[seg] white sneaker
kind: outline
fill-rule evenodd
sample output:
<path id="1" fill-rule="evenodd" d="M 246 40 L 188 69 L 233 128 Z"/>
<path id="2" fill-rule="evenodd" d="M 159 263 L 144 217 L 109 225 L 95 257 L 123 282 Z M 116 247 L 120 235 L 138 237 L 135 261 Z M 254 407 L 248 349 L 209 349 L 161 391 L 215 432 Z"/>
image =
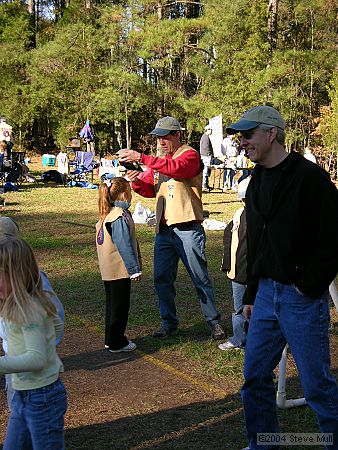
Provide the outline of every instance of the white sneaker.
<path id="1" fill-rule="evenodd" d="M 223 343 L 218 345 L 218 348 L 223 351 L 232 350 L 232 349 L 237 350 L 239 350 L 243 347 L 240 347 L 236 346 L 229 341 L 227 341 Z"/>
<path id="2" fill-rule="evenodd" d="M 134 351 L 137 347 L 137 346 L 134 342 L 130 341 L 129 341 L 128 345 L 120 349 L 115 350 L 111 349 L 109 349 L 109 352 L 115 353 L 122 352 L 129 352 Z"/>

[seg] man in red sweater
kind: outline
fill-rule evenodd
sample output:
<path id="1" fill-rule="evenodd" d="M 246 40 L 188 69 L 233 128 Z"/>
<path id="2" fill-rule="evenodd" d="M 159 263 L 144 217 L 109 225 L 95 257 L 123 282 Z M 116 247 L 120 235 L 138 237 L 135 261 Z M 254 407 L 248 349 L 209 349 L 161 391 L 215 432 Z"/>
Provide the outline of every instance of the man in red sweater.
<path id="1" fill-rule="evenodd" d="M 195 287 L 203 314 L 211 329 L 212 339 L 223 339 L 225 334 L 219 322 L 220 314 L 216 308 L 214 294 L 211 281 L 207 269 L 207 263 L 205 253 L 205 233 L 202 226 L 203 212 L 201 197 L 202 189 L 202 172 L 203 166 L 198 152 L 188 145 L 181 143 L 181 135 L 182 129 L 179 123 L 175 118 L 167 116 L 159 120 L 151 134 L 156 136 L 164 155 L 163 157 L 155 157 L 130 150 L 125 151 L 121 162 L 137 161 L 147 166 L 147 172 L 128 171 L 127 175 L 132 181 L 132 187 L 134 191 L 145 197 L 156 197 L 156 216 L 157 220 L 154 253 L 154 284 L 158 299 L 162 323 L 160 329 L 153 334 L 154 337 L 164 337 L 177 334 L 179 321 L 176 312 L 176 306 L 175 301 L 176 293 L 174 285 L 177 275 L 179 258 L 181 259 L 189 274 Z"/>

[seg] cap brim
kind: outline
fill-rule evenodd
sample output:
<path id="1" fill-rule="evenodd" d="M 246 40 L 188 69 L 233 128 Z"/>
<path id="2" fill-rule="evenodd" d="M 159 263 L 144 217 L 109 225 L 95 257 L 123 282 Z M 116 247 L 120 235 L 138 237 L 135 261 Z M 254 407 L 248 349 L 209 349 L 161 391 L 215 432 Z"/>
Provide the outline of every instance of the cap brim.
<path id="1" fill-rule="evenodd" d="M 180 132 L 184 130 L 184 128 L 179 129 L 175 130 L 170 130 L 158 128 L 156 128 L 150 132 L 149 135 L 164 136 L 168 135 L 169 133 L 173 131 L 175 132 L 180 131 Z"/>
<path id="2" fill-rule="evenodd" d="M 170 131 L 173 131 L 171 130 L 164 129 L 158 128 L 156 128 L 153 130 L 148 134 L 153 135 L 160 136 L 164 136 L 170 133 Z M 180 130 L 176 130 L 174 131 L 178 131 Z"/>
<path id="3" fill-rule="evenodd" d="M 258 122 L 250 121 L 243 119 L 242 119 L 237 122 L 233 124 L 226 128 L 226 133 L 230 135 L 235 134 L 242 131 L 246 131 L 257 127 L 260 123 Z"/>

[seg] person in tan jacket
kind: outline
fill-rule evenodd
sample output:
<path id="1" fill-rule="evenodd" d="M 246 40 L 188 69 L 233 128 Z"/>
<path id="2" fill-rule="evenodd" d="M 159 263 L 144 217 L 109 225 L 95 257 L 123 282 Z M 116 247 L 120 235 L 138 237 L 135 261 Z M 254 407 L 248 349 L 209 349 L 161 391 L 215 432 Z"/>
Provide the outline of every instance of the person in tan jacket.
<path id="1" fill-rule="evenodd" d="M 130 305 L 131 281 L 139 281 L 141 276 L 141 260 L 135 233 L 135 226 L 129 209 L 132 196 L 129 182 L 120 176 L 101 184 L 99 188 L 99 220 L 96 225 L 96 245 L 101 277 L 104 283 L 106 298 L 105 346 L 111 353 L 122 352 L 129 352 L 136 349 L 136 344 L 125 337 Z"/>
<path id="2" fill-rule="evenodd" d="M 188 145 L 181 143 L 181 135 L 182 129 L 178 120 L 170 116 L 166 116 L 159 120 L 150 134 L 155 135 L 165 157 L 155 157 L 130 150 L 125 151 L 121 162 L 137 161 L 147 166 L 147 172 L 128 171 L 127 175 L 132 181 L 132 187 L 134 191 L 145 197 L 156 197 L 156 234 L 154 252 L 154 284 L 158 299 L 162 323 L 160 329 L 154 332 L 153 336 L 159 338 L 177 334 L 179 321 L 176 311 L 175 297 L 176 293 L 174 284 L 177 276 L 178 264 L 180 258 L 187 270 L 195 287 L 203 314 L 211 329 L 212 339 L 223 339 L 225 335 L 224 331 L 219 322 L 220 314 L 216 308 L 213 288 L 208 272 L 205 251 L 205 234 L 202 226 L 203 212 L 201 197 L 202 191 L 202 172 L 203 166 L 198 152 Z"/>
<path id="3" fill-rule="evenodd" d="M 237 350 L 245 347 L 247 330 L 247 324 L 243 312 L 243 300 L 246 290 L 246 273 L 247 269 L 246 256 L 247 249 L 246 236 L 246 224 L 245 201 L 246 190 L 250 180 L 250 176 L 239 183 L 237 197 L 242 201 L 242 205 L 235 213 L 231 221 L 224 230 L 224 236 L 223 241 L 224 245 L 223 258 L 221 268 L 222 271 L 227 273 L 227 277 L 231 280 L 233 303 L 232 326 L 233 330 L 233 334 L 226 342 L 219 344 L 218 348 L 223 351 L 235 349 Z"/>

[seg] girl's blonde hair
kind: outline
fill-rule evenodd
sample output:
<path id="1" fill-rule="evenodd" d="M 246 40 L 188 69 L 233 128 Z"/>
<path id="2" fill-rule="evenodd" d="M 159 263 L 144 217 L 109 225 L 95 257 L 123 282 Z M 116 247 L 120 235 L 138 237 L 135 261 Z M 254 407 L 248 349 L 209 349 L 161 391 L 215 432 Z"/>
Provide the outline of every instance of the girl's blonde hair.
<path id="1" fill-rule="evenodd" d="M 51 316 L 57 316 L 57 309 L 42 288 L 42 283 L 40 273 L 35 256 L 31 247 L 26 241 L 16 238 L 8 238 L 0 240 L 0 271 L 5 275 L 6 281 L 10 283 L 11 287 L 11 291 L 4 299 L 0 301 L 0 316 L 6 321 L 15 323 L 19 325 L 24 325 L 29 324 L 46 315 Z"/>
<path id="2" fill-rule="evenodd" d="M 99 188 L 98 206 L 99 212 L 99 219 L 102 225 L 105 218 L 110 211 L 112 207 L 112 202 L 113 202 L 121 198 L 122 194 L 127 192 L 128 187 L 129 183 L 125 178 L 121 177 L 116 177 L 111 179 L 109 187 L 106 183 L 102 183 Z"/>

